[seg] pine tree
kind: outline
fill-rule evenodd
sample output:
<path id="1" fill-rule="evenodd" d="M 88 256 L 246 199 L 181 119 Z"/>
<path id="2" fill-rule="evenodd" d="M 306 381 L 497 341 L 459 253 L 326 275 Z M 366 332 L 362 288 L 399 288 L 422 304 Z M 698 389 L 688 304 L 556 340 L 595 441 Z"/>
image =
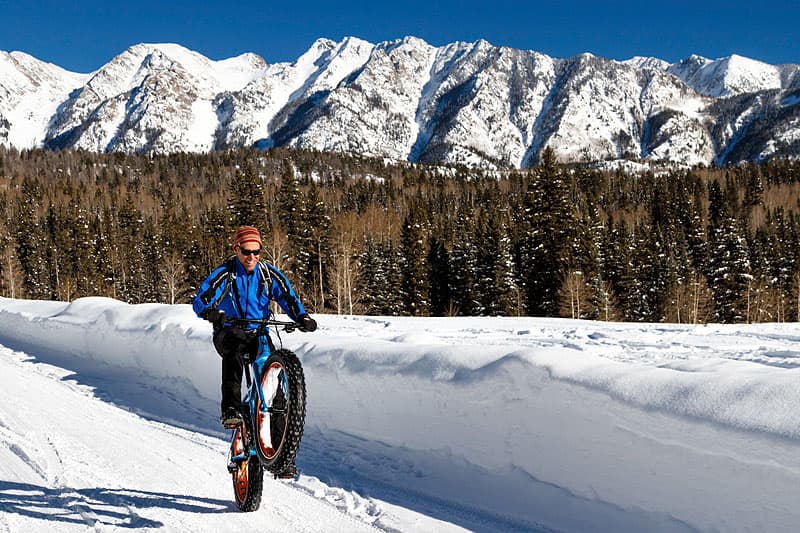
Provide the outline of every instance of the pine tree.
<path id="1" fill-rule="evenodd" d="M 156 302 L 163 301 L 163 285 L 162 266 L 164 263 L 164 254 L 165 248 L 158 230 L 152 220 L 146 220 L 143 226 L 143 241 L 149 244 L 141 247 L 141 266 L 139 286 L 140 302 Z"/>
<path id="2" fill-rule="evenodd" d="M 686 239 L 688 251 L 691 258 L 693 268 L 700 272 L 706 272 L 708 256 L 706 225 L 705 217 L 702 212 L 703 199 L 705 198 L 705 192 L 698 180 L 693 186 L 691 197 L 682 207 L 681 212 L 685 215 L 682 222 L 683 228 L 683 232 Z"/>
<path id="3" fill-rule="evenodd" d="M 630 284 L 630 292 L 626 295 L 630 306 L 630 320 L 645 322 L 654 322 L 663 319 L 663 298 L 665 290 L 664 283 L 663 263 L 661 256 L 663 252 L 656 232 L 649 225 L 641 224 L 635 228 L 633 240 L 633 252 L 631 257 Z"/>
<path id="4" fill-rule="evenodd" d="M 180 302 L 188 302 L 196 289 L 189 282 L 188 269 L 197 267 L 199 250 L 192 245 L 197 241 L 196 228 L 192 225 L 191 215 L 185 205 L 178 205 L 171 189 L 163 197 L 161 209 L 161 215 L 157 225 L 157 238 L 162 248 L 162 258 L 158 266 L 159 292 L 162 296 L 162 300 L 172 304 Z"/>
<path id="5" fill-rule="evenodd" d="M 720 322 L 737 322 L 745 319 L 746 304 L 744 300 L 751 275 L 748 253 L 745 240 L 734 216 L 734 208 L 731 204 L 732 198 L 731 193 L 724 194 L 718 181 L 714 180 L 709 187 L 709 212 L 708 243 L 709 251 L 708 272 L 709 286 L 714 295 L 714 320 Z"/>
<path id="6" fill-rule="evenodd" d="M 284 168 L 280 186 L 277 197 L 278 219 L 289 242 L 289 251 L 290 259 L 288 265 L 287 273 L 293 273 L 298 276 L 301 286 L 313 286 L 313 258 L 310 251 L 308 242 L 311 231 L 307 224 L 305 198 L 291 165 L 287 162 Z M 297 288 L 302 291 L 302 287 Z"/>
<path id="7" fill-rule="evenodd" d="M 450 256 L 443 241 L 439 237 L 431 236 L 428 242 L 428 250 L 427 261 L 430 270 L 428 274 L 429 284 L 429 290 L 430 312 L 431 316 L 446 316 L 451 306 L 450 279 L 451 275 L 450 270 Z"/>
<path id="8" fill-rule="evenodd" d="M 105 295 L 112 292 L 111 284 L 111 280 L 107 273 L 112 268 L 110 262 L 107 252 L 110 245 L 108 235 L 106 234 L 101 215 L 96 213 L 91 216 L 89 227 L 89 232 L 92 236 L 91 243 L 91 247 L 85 260 L 84 267 L 89 271 L 86 275 L 88 291 L 87 294 L 94 295 Z"/>
<path id="9" fill-rule="evenodd" d="M 243 167 L 236 171 L 230 185 L 228 199 L 228 210 L 233 226 L 249 225 L 257 227 L 264 233 L 268 233 L 263 181 L 258 175 L 252 161 L 248 160 Z"/>
<path id="10" fill-rule="evenodd" d="M 129 194 L 120 206 L 110 234 L 111 245 L 109 251 L 114 266 L 113 271 L 115 287 L 119 298 L 130 303 L 142 303 L 147 301 L 145 282 L 144 248 L 153 244 L 144 242 L 144 222 L 142 214 Z"/>
<path id="11" fill-rule="evenodd" d="M 191 285 L 198 286 L 205 276 L 220 264 L 222 258 L 226 258 L 233 254 L 231 236 L 233 230 L 226 222 L 226 213 L 222 208 L 210 207 L 202 212 L 199 218 L 199 233 L 201 242 L 204 243 L 201 254 L 192 256 L 196 261 L 196 268 L 203 273 L 200 277 L 193 278 Z"/>
<path id="12" fill-rule="evenodd" d="M 430 312 L 429 292 L 428 267 L 426 260 L 426 246 L 427 239 L 421 211 L 418 203 L 414 203 L 410 207 L 402 225 L 401 231 L 400 252 L 402 260 L 401 267 L 402 278 L 401 289 L 406 314 L 413 316 L 428 316 Z"/>
<path id="13" fill-rule="evenodd" d="M 476 281 L 478 266 L 476 229 L 474 220 L 461 212 L 458 217 L 458 228 L 455 235 L 450 256 L 450 280 L 449 291 L 451 295 L 451 304 L 448 313 L 463 316 L 474 316 L 481 311 L 477 293 Z"/>
<path id="14" fill-rule="evenodd" d="M 96 282 L 96 274 L 94 236 L 90 231 L 88 214 L 83 207 L 84 204 L 80 190 L 69 190 L 70 202 L 57 214 L 53 206 L 48 213 L 48 231 L 56 253 L 54 269 L 58 278 L 56 290 L 63 299 L 71 300 L 77 297 L 95 294 Z"/>
<path id="15" fill-rule="evenodd" d="M 616 225 L 609 215 L 603 234 L 603 243 L 602 247 L 604 251 L 603 271 L 607 281 L 607 292 L 615 305 L 614 318 L 623 319 L 630 316 L 630 310 L 625 298 L 628 288 L 626 284 L 630 261 L 631 246 L 626 225 L 622 221 Z M 607 315 L 613 314 L 606 307 Z"/>
<path id="16" fill-rule="evenodd" d="M 304 260 L 305 264 L 299 263 L 297 267 L 298 273 L 302 273 L 307 284 L 304 288 L 306 294 L 313 294 L 313 300 L 316 304 L 315 309 L 320 312 L 326 307 L 326 303 L 331 299 L 330 282 L 330 267 L 326 259 L 331 256 L 330 235 L 330 218 L 316 186 L 313 181 L 309 187 L 304 202 L 305 208 L 305 218 L 302 225 L 302 232 L 299 241 L 298 257 Z"/>
<path id="17" fill-rule="evenodd" d="M 361 296 L 360 300 L 363 307 L 363 312 L 368 315 L 374 315 L 381 314 L 381 304 L 379 290 L 381 272 L 380 253 L 378 249 L 378 244 L 372 237 L 366 236 L 363 250 L 359 256 L 359 270 L 358 285 Z"/>
<path id="18" fill-rule="evenodd" d="M 380 315 L 395 316 L 403 313 L 403 301 L 401 293 L 401 280 L 402 276 L 399 265 L 399 258 L 390 242 L 380 242 L 368 235 L 365 239 L 364 250 L 360 257 L 360 265 L 359 288 L 362 295 L 361 301 L 366 313 L 372 315 Z"/>
<path id="19" fill-rule="evenodd" d="M 574 212 L 570 202 L 570 186 L 567 178 L 558 166 L 553 149 L 548 148 L 543 152 L 541 165 L 535 173 L 531 173 L 524 204 L 524 223 L 527 233 L 522 244 L 521 265 L 521 275 L 525 277 L 526 298 L 525 302 L 528 313 L 535 316 L 559 316 L 559 294 L 570 258 L 571 233 L 574 227 Z"/>
<path id="20" fill-rule="evenodd" d="M 582 214 L 572 233 L 571 251 L 569 255 L 572 259 L 567 272 L 567 277 L 564 281 L 561 292 L 561 315 L 575 318 L 594 319 L 600 318 L 600 309 L 602 309 L 607 320 L 613 313 L 610 308 L 612 297 L 608 283 L 605 281 L 603 271 L 604 255 L 609 252 L 603 248 L 604 227 L 599 220 L 599 213 L 595 204 L 581 205 Z"/>
<path id="21" fill-rule="evenodd" d="M 15 250 L 21 268 L 23 293 L 30 299 L 51 299 L 56 296 L 52 290 L 51 281 L 53 250 L 38 216 L 37 207 L 43 195 L 42 185 L 36 180 L 25 178 L 21 185 L 21 189 L 13 218 L 15 229 Z"/>
<path id="22" fill-rule="evenodd" d="M 745 205 L 748 209 L 759 205 L 763 205 L 764 199 L 764 185 L 763 178 L 760 166 L 754 164 L 754 166 L 746 168 L 747 177 L 747 181 L 745 193 Z"/>
<path id="23" fill-rule="evenodd" d="M 514 277 L 510 240 L 501 221 L 497 210 L 491 207 L 480 216 L 480 221 L 477 227 L 477 235 L 480 245 L 476 247 L 477 251 L 476 278 L 476 296 L 479 304 L 478 314 L 492 316 L 512 314 L 515 304 L 515 291 L 516 287 L 513 281 Z"/>
<path id="24" fill-rule="evenodd" d="M 290 241 L 296 240 L 298 233 L 296 227 L 299 222 L 305 217 L 305 213 L 303 195 L 293 169 L 290 163 L 286 163 L 283 172 L 277 199 L 279 215 L 279 220 Z"/>

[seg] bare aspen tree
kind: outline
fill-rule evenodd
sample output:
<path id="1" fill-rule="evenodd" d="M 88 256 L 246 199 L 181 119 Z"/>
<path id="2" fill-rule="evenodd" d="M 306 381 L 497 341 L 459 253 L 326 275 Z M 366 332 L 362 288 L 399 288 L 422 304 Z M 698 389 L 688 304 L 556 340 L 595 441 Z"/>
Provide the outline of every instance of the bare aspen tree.
<path id="1" fill-rule="evenodd" d="M 68 302 L 73 300 L 76 294 L 77 288 L 76 286 L 77 284 L 74 278 L 65 276 L 60 282 L 57 287 L 57 294 L 60 301 L 64 301 Z"/>
<path id="2" fill-rule="evenodd" d="M 582 318 L 589 310 L 588 296 L 590 293 L 582 271 L 576 270 L 572 270 L 566 276 L 562 285 L 561 296 L 561 315 L 576 319 Z"/>
<path id="3" fill-rule="evenodd" d="M 795 316 L 796 321 L 800 322 L 800 272 L 796 272 L 794 275 L 794 295 L 796 303 Z"/>
<path id="4" fill-rule="evenodd" d="M 358 276 L 358 265 L 353 261 L 354 253 L 354 235 L 350 232 L 342 232 L 337 239 L 337 245 L 334 250 L 333 265 L 333 273 L 336 295 L 336 305 L 337 313 L 342 314 L 345 309 L 347 314 L 353 314 L 355 302 L 354 295 L 354 281 Z"/>
<path id="5" fill-rule="evenodd" d="M 289 242 L 287 236 L 282 232 L 277 229 L 272 230 L 271 238 L 264 241 L 264 248 L 267 253 L 267 260 L 279 270 L 284 272 L 288 270 L 289 266 Z M 279 308 L 276 302 L 272 301 L 270 305 L 273 313 L 279 313 Z"/>
<path id="6" fill-rule="evenodd" d="M 702 274 L 696 274 L 690 286 L 691 294 L 691 310 L 688 319 L 688 323 L 693 324 L 706 323 L 710 319 L 712 296 L 705 278 Z"/>
<path id="7" fill-rule="evenodd" d="M 15 267 L 17 263 L 14 259 L 13 254 L 10 250 L 6 249 L 4 256 L 6 266 L 4 270 L 6 285 L 9 291 L 8 296 L 11 298 L 16 298 Z"/>
<path id="8" fill-rule="evenodd" d="M 600 287 L 598 291 L 597 299 L 598 311 L 598 319 L 605 321 L 613 321 L 619 319 L 617 308 L 617 303 L 611 282 L 601 281 Z"/>
<path id="9" fill-rule="evenodd" d="M 181 281 L 184 275 L 184 261 L 177 253 L 173 252 L 168 255 L 164 256 L 159 266 L 159 272 L 162 276 L 162 280 L 166 289 L 168 304 L 176 304 L 178 291 L 181 285 Z"/>
<path id="10" fill-rule="evenodd" d="M 264 247 L 267 252 L 267 258 L 273 266 L 282 271 L 288 270 L 288 258 L 289 244 L 287 236 L 277 229 L 273 229 L 270 240 L 269 238 Z"/>

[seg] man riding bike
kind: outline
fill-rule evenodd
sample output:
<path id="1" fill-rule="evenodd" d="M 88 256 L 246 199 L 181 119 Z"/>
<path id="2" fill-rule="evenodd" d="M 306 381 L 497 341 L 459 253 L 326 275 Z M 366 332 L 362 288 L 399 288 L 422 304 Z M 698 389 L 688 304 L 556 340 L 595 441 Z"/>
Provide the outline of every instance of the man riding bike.
<path id="1" fill-rule="evenodd" d="M 285 275 L 272 265 L 259 260 L 262 249 L 262 240 L 259 230 L 252 226 L 240 226 L 235 234 L 233 244 L 235 254 L 214 270 L 202 283 L 193 302 L 193 309 L 198 316 L 212 323 L 214 327 L 213 341 L 215 348 L 222 358 L 222 377 L 221 424 L 226 428 L 231 429 L 242 423 L 241 406 L 241 384 L 243 373 L 243 361 L 246 356 L 255 356 L 258 349 L 258 337 L 245 327 L 232 326 L 231 319 L 260 319 L 270 317 L 270 301 L 275 300 L 285 313 L 305 331 L 314 331 L 317 326 L 316 321 L 309 316 Z"/>

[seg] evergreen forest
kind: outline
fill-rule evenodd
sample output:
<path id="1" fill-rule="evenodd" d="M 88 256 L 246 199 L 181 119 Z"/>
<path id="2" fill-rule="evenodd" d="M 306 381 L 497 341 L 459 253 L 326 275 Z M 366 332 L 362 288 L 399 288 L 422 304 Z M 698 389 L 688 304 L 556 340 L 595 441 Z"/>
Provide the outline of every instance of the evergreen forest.
<path id="1" fill-rule="evenodd" d="M 800 162 L 785 160 L 720 168 L 671 169 L 634 173 L 558 164 L 551 150 L 545 150 L 539 165 L 530 169 L 494 171 L 455 166 L 428 166 L 349 155 L 279 148 L 165 155 L 0 149 L 0 297 L 70 301 L 83 296 L 106 296 L 129 302 L 190 303 L 201 280 L 232 253 L 231 236 L 241 223 L 259 226 L 265 239 L 262 257 L 286 273 L 308 309 L 316 313 L 434 316 L 470 315 L 545 316 L 606 320 L 693 323 L 783 322 L 800 320 Z"/>

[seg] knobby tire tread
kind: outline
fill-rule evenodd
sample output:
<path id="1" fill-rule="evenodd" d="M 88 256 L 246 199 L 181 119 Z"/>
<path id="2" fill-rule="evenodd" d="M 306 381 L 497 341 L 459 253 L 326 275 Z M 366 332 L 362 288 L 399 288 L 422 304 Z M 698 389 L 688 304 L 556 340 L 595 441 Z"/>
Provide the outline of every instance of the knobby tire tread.
<path id="1" fill-rule="evenodd" d="M 303 368 L 296 354 L 286 349 L 278 349 L 273 352 L 268 359 L 266 365 L 268 366 L 271 359 L 276 358 L 281 362 L 286 372 L 289 391 L 288 421 L 286 431 L 278 452 L 271 460 L 267 460 L 263 457 L 261 458 L 264 468 L 273 474 L 280 474 L 293 462 L 298 452 L 303 434 L 306 409 L 306 389 Z"/>
<path id="2" fill-rule="evenodd" d="M 262 498 L 263 480 L 263 468 L 257 456 L 252 456 L 246 461 L 247 487 L 247 491 L 244 499 L 240 501 L 237 486 L 237 478 L 236 473 L 232 474 L 233 487 L 235 496 L 236 504 L 240 511 L 247 512 L 252 512 L 258 510 Z M 249 449 L 253 445 L 252 441 L 251 432 L 252 428 L 246 427 L 250 424 L 246 424 L 245 430 L 248 442 L 244 443 L 244 449 Z"/>
<path id="3" fill-rule="evenodd" d="M 248 481 L 247 497 L 240 503 L 237 498 L 237 507 L 244 512 L 252 512 L 258 510 L 261 501 L 263 482 L 263 469 L 256 457 L 252 457 L 247 461 Z"/>

